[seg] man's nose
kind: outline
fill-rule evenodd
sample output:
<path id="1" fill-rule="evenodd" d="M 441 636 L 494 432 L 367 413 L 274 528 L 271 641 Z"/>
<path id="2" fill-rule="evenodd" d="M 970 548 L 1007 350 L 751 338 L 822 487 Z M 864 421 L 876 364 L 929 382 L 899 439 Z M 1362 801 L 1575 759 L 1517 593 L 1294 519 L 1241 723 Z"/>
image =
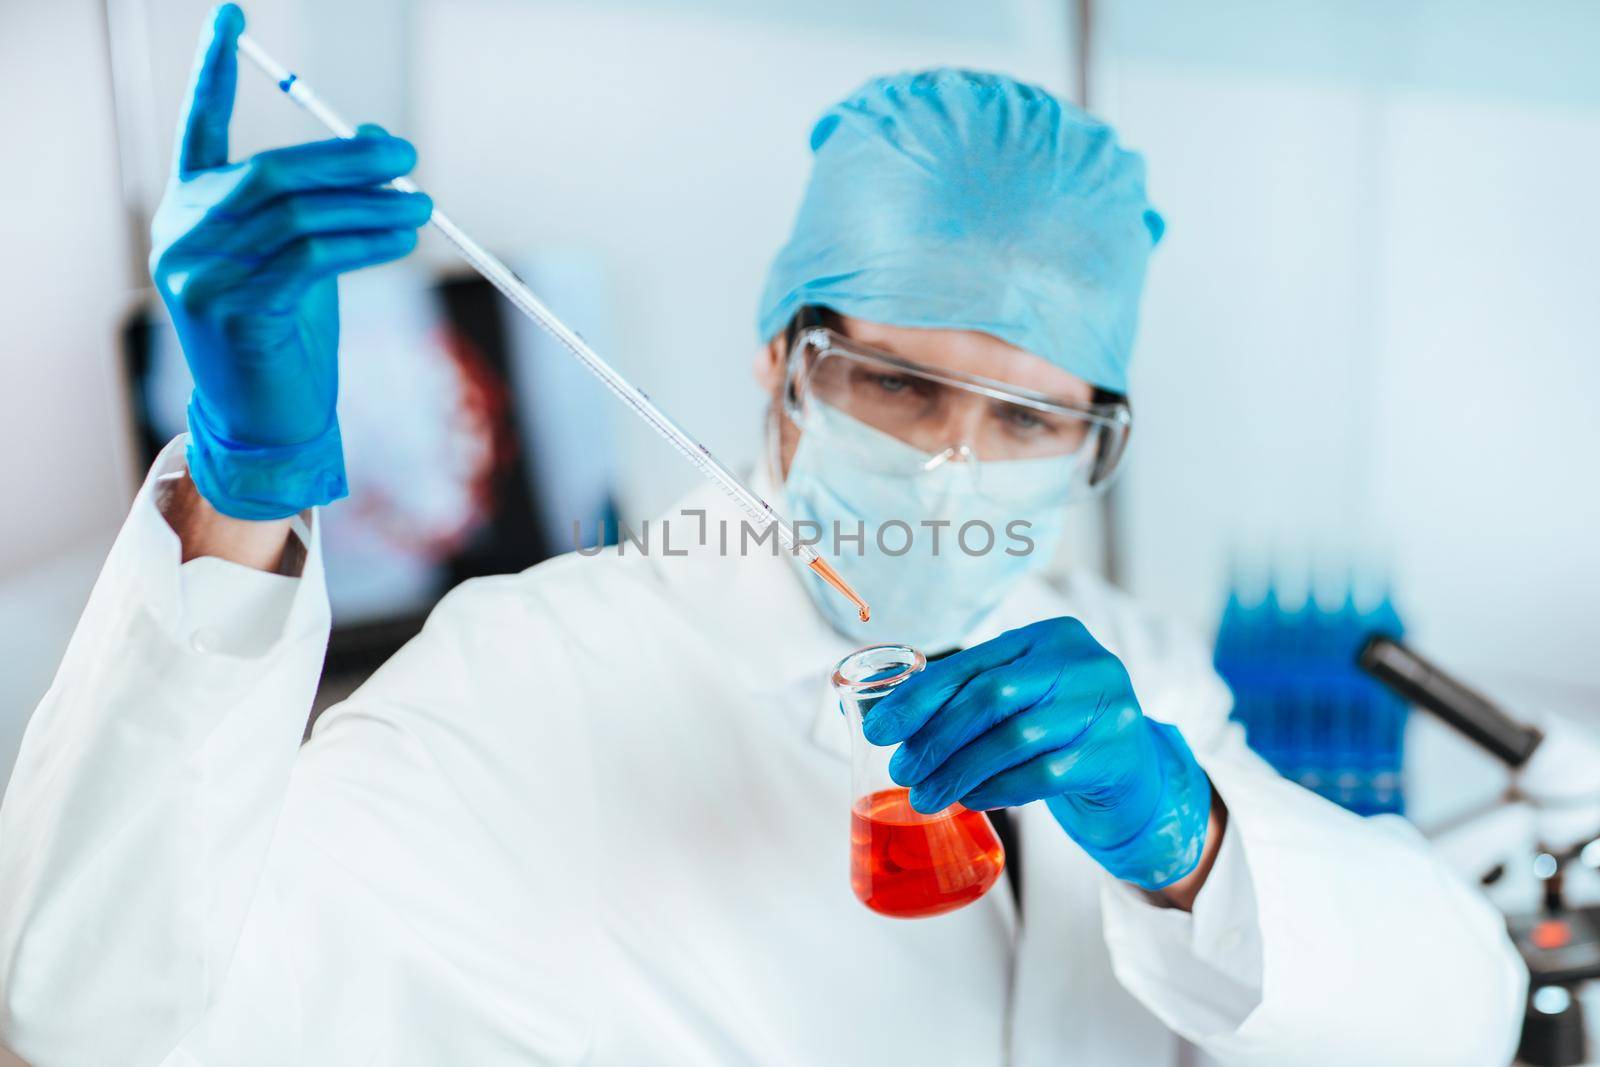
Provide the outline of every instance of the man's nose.
<path id="1" fill-rule="evenodd" d="M 985 414 L 983 400 L 974 396 L 963 396 L 955 399 L 944 407 L 939 421 L 929 438 L 936 450 L 943 450 L 942 455 L 954 460 L 964 460 L 975 459 Z"/>

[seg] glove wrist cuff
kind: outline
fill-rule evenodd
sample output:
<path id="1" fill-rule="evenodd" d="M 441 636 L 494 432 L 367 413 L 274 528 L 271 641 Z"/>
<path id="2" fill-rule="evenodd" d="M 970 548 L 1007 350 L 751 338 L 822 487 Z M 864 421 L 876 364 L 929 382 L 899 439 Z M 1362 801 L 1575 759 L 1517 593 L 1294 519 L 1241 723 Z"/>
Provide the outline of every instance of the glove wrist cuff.
<path id="1" fill-rule="evenodd" d="M 1150 892 L 1162 889 L 1193 873 L 1202 858 L 1210 816 L 1211 786 L 1176 727 L 1147 719 L 1163 780 L 1159 802 L 1144 826 L 1123 844 L 1089 850 L 1094 859 L 1115 876 Z"/>
<path id="2" fill-rule="evenodd" d="M 348 495 L 341 438 L 337 418 L 315 439 L 290 445 L 262 446 L 232 441 L 217 433 L 208 423 L 194 398 L 190 400 L 187 415 L 190 438 L 185 452 L 190 476 L 199 494 L 222 514 L 244 520 L 263 521 L 290 517 L 309 507 L 324 505 Z"/>

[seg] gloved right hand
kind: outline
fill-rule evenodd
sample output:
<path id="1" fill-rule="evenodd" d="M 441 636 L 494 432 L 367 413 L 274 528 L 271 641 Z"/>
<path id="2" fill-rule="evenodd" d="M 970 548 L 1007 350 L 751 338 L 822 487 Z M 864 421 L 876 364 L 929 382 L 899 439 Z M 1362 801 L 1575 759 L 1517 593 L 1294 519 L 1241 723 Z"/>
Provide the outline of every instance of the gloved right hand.
<path id="1" fill-rule="evenodd" d="M 176 328 L 195 385 L 188 410 L 190 475 L 201 495 L 225 515 L 252 520 L 279 519 L 347 495 L 337 415 L 338 274 L 403 257 L 410 252 L 433 207 L 427 196 L 382 188 L 384 183 L 411 170 L 417 158 L 411 144 L 369 125 L 354 139 L 317 142 L 262 152 L 240 163 L 228 163 L 228 133 L 237 79 L 236 41 L 245 24 L 238 6 L 223 4 L 201 42 L 171 180 L 153 222 L 152 276 Z"/>
<path id="2" fill-rule="evenodd" d="M 956 801 L 973 810 L 1020 806 L 1041 799 L 1068 835 L 1112 875 L 1154 892 L 1184 880 L 1202 864 L 1211 833 L 1212 785 L 1177 728 L 1145 717 L 1124 664 L 1073 617 L 1037 621 L 937 661 L 874 704 L 863 723 L 864 736 L 875 745 L 901 744 L 888 765 L 892 780 L 910 789 L 909 801 L 914 810 L 932 815 Z"/>

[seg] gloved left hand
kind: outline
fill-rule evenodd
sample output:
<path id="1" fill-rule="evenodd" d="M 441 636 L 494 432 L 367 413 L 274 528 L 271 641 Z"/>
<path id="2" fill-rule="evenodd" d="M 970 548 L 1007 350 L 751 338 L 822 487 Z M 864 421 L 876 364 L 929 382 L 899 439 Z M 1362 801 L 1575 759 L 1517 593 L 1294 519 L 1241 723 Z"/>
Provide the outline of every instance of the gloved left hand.
<path id="1" fill-rule="evenodd" d="M 935 662 L 876 704 L 863 722 L 865 737 L 878 746 L 903 742 L 889 763 L 890 777 L 909 789 L 915 810 L 932 814 L 957 801 L 972 809 L 1010 807 L 1041 799 L 1071 837 L 1113 875 L 1151 891 L 1173 884 L 1194 871 L 1203 854 L 1210 812 L 1211 785 L 1176 728 L 1144 717 L 1123 664 L 1095 640 L 1077 619 L 1057 618 L 1035 623 Z"/>

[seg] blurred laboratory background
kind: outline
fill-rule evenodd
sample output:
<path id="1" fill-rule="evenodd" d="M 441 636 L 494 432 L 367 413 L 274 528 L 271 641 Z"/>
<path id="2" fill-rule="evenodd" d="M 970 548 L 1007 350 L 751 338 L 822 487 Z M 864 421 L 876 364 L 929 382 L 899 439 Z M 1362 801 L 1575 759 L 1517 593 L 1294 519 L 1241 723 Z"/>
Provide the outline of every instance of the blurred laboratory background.
<path id="1" fill-rule="evenodd" d="M 757 460 L 763 399 L 752 378 L 755 299 L 808 174 L 808 127 L 823 107 L 874 73 L 939 64 L 1002 70 L 1086 103 L 1148 159 L 1150 193 L 1169 223 L 1151 270 L 1131 389 L 1136 416 L 1129 467 L 1108 499 L 1083 508 L 1058 565 L 1097 569 L 1213 642 L 1255 746 L 1284 770 L 1356 811 L 1402 811 L 1426 825 L 1495 792 L 1503 780 L 1494 763 L 1355 676 L 1351 657 L 1367 630 L 1394 631 L 1513 712 L 1556 711 L 1600 722 L 1600 266 L 1600 6 L 1581 0 L 1220 0 L 874 0 L 258 0 L 244 4 L 253 36 L 354 120 L 378 121 L 419 145 L 419 182 L 656 401 L 736 466 Z M 145 272 L 148 220 L 160 196 L 205 0 L 0 0 L 0 63 L 8 74 L 0 116 L 0 319 L 9 337 L 0 356 L 0 499 L 0 784 L 152 452 L 181 429 L 187 374 Z M 694 472 L 426 235 L 418 255 L 345 284 L 342 411 L 354 492 L 325 525 L 336 620 L 328 692 L 336 695 L 404 638 L 443 590 L 468 575 L 526 567 L 617 518 L 633 522 L 660 512 L 695 482 Z M 247 68 L 232 126 L 234 155 L 325 135 Z"/>

